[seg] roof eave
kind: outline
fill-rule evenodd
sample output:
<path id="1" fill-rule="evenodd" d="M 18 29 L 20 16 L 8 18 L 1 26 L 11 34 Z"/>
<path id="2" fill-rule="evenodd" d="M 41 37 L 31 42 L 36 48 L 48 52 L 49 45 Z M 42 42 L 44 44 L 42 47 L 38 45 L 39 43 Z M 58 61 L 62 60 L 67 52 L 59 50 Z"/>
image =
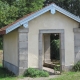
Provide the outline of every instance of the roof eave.
<path id="1" fill-rule="evenodd" d="M 2 35 L 6 34 L 6 31 L 4 30 L 2 31 L 0 31 L 0 35 Z"/>
<path id="2" fill-rule="evenodd" d="M 20 26 L 25 24 L 26 22 L 28 26 L 28 22 L 37 17 L 41 15 L 50 10 L 51 12 L 51 14 L 55 14 L 55 7 L 54 9 L 53 5 L 50 5 L 46 7 L 35 13 L 23 19 L 16 23 L 12 25 L 6 29 L 6 34 L 19 27 Z"/>

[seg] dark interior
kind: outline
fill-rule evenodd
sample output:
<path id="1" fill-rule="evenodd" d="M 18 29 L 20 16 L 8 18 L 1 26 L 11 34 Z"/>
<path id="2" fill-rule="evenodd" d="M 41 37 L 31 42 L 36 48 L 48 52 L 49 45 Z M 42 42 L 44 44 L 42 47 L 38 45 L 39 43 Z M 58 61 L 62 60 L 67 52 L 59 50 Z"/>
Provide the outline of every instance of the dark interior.
<path id="1" fill-rule="evenodd" d="M 51 34 L 50 37 L 50 51 L 51 57 L 51 61 L 54 60 L 60 60 L 60 43 L 59 34 L 57 33 L 58 34 L 55 33 L 53 34 Z"/>

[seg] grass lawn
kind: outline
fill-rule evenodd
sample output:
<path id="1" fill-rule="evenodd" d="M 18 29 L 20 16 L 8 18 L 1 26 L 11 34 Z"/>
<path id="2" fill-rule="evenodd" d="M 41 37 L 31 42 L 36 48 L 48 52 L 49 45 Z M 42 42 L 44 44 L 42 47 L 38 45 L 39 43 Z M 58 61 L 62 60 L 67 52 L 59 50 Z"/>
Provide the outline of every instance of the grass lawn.
<path id="1" fill-rule="evenodd" d="M 67 73 L 62 73 L 59 77 L 51 79 L 49 80 L 80 80 L 80 72 L 65 72 Z"/>
<path id="2" fill-rule="evenodd" d="M 10 72 L 4 68 L 3 68 L 1 64 L 0 65 L 0 80 L 17 80 L 19 78 L 16 77 Z"/>

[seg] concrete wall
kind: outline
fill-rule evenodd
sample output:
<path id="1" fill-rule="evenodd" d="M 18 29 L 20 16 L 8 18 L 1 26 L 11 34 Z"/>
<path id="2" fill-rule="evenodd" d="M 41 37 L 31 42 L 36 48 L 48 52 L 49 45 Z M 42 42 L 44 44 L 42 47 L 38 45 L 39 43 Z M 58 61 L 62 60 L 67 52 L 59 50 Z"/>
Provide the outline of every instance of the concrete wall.
<path id="1" fill-rule="evenodd" d="M 4 36 L 4 41 L 3 39 L 4 43 L 3 41 L 4 45 L 4 61 L 8 62 L 6 63 L 11 63 L 13 65 L 18 66 L 18 31 L 16 30 L 13 31 L 5 35 Z"/>
<path id="2" fill-rule="evenodd" d="M 28 41 L 28 67 L 31 67 L 38 68 L 38 52 L 39 54 L 38 49 L 38 38 L 39 30 L 42 29 L 64 29 L 65 35 L 64 33 L 65 37 L 65 66 L 72 66 L 74 63 L 74 35 L 73 28 L 77 28 L 78 27 L 78 23 L 77 22 L 62 14 L 58 12 L 57 12 L 53 15 L 49 12 L 46 13 L 40 16 L 29 22 L 29 26 Z"/>

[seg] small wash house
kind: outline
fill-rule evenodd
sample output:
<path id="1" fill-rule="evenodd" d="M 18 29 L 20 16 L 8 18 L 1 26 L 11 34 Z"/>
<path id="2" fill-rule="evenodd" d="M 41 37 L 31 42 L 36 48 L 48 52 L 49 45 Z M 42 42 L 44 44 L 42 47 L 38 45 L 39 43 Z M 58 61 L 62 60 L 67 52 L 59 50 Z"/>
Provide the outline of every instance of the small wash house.
<path id="1" fill-rule="evenodd" d="M 15 74 L 18 75 L 22 74 L 25 70 L 26 69 L 30 67 L 34 68 L 43 69 L 43 62 L 49 62 L 50 60 L 50 34 L 54 33 L 58 33 L 60 36 L 60 56 L 61 68 L 63 71 L 67 71 L 71 69 L 71 68 L 76 62 L 80 60 L 80 28 L 79 24 L 80 22 L 80 18 L 72 14 L 65 10 L 54 4 L 52 4 L 34 13 L 28 14 L 30 15 L 24 16 L 24 17 L 5 27 L 0 29 L 0 35 L 3 35 L 3 51 L 4 49 L 3 64 L 5 68 L 7 68 Z"/>

